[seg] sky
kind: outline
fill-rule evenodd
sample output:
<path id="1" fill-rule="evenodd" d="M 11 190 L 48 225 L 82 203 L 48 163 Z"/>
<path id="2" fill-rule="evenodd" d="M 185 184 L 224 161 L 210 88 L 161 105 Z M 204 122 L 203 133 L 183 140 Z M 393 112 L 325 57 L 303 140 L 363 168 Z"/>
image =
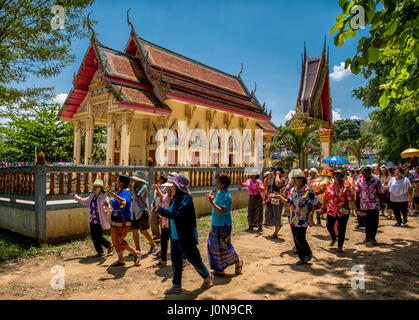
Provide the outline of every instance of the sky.
<path id="1" fill-rule="evenodd" d="M 361 102 L 351 96 L 352 90 L 364 85 L 366 81 L 362 75 L 354 75 L 348 70 L 344 70 L 344 61 L 355 54 L 358 40 L 368 30 L 361 30 L 356 38 L 348 39 L 341 48 L 334 46 L 333 36 L 327 33 L 335 24 L 335 18 L 341 11 L 337 0 L 297 1 L 228 1 L 153 0 L 141 1 L 127 0 L 121 1 L 99 0 L 92 7 L 92 19 L 99 22 L 93 27 L 98 34 L 98 40 L 105 45 L 123 51 L 131 32 L 126 20 L 126 10 L 131 7 L 130 16 L 136 32 L 143 38 L 168 49 L 230 74 L 238 74 L 243 61 L 245 71 L 240 75 L 250 91 L 257 85 L 256 96 L 261 103 L 266 102 L 267 108 L 272 109 L 272 121 L 277 125 L 283 124 L 295 109 L 301 74 L 301 56 L 306 41 L 308 57 L 315 57 L 322 53 L 325 35 L 330 51 L 331 94 L 334 120 L 353 118 L 366 119 L 370 111 L 362 106 Z M 89 44 L 89 39 L 73 41 L 72 51 L 77 57 L 77 62 L 66 67 L 58 77 L 35 81 L 37 85 L 54 86 L 57 94 L 57 101 L 63 102 L 72 85 L 73 73 L 77 71 Z"/>

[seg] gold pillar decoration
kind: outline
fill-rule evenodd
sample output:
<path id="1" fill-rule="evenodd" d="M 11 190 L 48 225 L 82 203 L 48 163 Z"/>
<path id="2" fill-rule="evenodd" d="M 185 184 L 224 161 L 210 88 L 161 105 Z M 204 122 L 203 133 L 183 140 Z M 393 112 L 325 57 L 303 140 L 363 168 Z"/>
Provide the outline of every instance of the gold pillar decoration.
<path id="1" fill-rule="evenodd" d="M 74 137 L 73 156 L 73 163 L 76 165 L 80 164 L 81 158 L 81 143 L 82 139 L 81 134 L 81 122 L 78 120 L 77 120 L 73 122 L 74 133 Z"/>
<path id="2" fill-rule="evenodd" d="M 123 113 L 121 116 L 121 149 L 120 154 L 121 164 L 124 165 L 129 165 L 129 159 L 130 137 L 130 124 L 131 126 L 133 116 L 132 113 Z"/>
<path id="3" fill-rule="evenodd" d="M 109 115 L 107 121 L 108 119 L 107 126 L 107 137 L 106 158 L 106 165 L 112 165 L 114 164 L 114 160 L 115 134 L 115 128 L 113 120 L 113 116 Z"/>
<path id="4" fill-rule="evenodd" d="M 320 144 L 322 148 L 322 154 L 321 163 L 325 158 L 330 157 L 331 153 L 331 141 L 333 133 L 333 129 L 328 129 L 322 128 L 317 131 L 319 135 Z"/>

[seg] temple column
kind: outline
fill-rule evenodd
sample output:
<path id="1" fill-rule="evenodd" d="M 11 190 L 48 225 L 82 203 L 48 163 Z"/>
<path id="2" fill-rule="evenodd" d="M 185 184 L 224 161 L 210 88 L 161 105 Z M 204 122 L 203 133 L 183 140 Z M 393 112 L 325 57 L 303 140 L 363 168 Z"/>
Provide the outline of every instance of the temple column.
<path id="1" fill-rule="evenodd" d="M 73 163 L 76 165 L 80 164 L 81 158 L 81 124 L 79 120 L 73 122 L 74 139 L 73 144 Z"/>
<path id="2" fill-rule="evenodd" d="M 129 165 L 129 159 L 130 137 L 130 125 L 132 121 L 132 114 L 128 113 L 130 114 L 123 114 L 122 116 L 121 131 L 121 149 L 120 153 L 121 165 Z"/>
<path id="3" fill-rule="evenodd" d="M 86 132 L 85 141 L 84 160 L 84 164 L 86 165 L 90 164 L 92 155 L 93 145 L 94 125 L 93 121 L 91 120 L 90 120 L 87 125 Z"/>
<path id="4" fill-rule="evenodd" d="M 115 138 L 115 134 L 114 123 L 111 115 L 108 116 L 107 131 L 107 138 L 106 157 L 106 164 L 109 165 L 113 165 L 114 163 L 114 148 L 115 144 L 114 142 Z"/>
<path id="5" fill-rule="evenodd" d="M 331 138 L 333 133 L 333 129 L 321 129 L 317 131 L 319 135 L 320 144 L 322 148 L 322 154 L 321 163 L 325 158 L 330 157 L 331 153 Z M 323 168 L 324 167 L 328 165 L 322 164 Z"/>

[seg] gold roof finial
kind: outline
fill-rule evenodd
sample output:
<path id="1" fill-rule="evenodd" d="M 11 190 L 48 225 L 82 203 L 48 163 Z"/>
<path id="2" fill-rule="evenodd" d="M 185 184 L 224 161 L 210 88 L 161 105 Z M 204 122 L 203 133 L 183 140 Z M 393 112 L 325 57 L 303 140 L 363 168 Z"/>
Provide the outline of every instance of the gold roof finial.
<path id="1" fill-rule="evenodd" d="M 241 69 L 237 75 L 238 78 L 240 78 L 241 74 L 243 71 L 243 63 L 241 63 Z"/>
<path id="2" fill-rule="evenodd" d="M 128 24 L 131 28 L 131 34 L 135 34 L 134 26 L 133 25 L 130 20 L 129 15 L 129 13 L 131 9 L 130 7 L 127 11 L 127 22 Z"/>
<path id="3" fill-rule="evenodd" d="M 90 11 L 87 16 L 86 21 L 87 28 L 90 30 L 92 38 L 96 38 L 96 33 L 92 27 L 92 23 L 90 19 L 90 15 L 92 14 L 92 11 Z"/>

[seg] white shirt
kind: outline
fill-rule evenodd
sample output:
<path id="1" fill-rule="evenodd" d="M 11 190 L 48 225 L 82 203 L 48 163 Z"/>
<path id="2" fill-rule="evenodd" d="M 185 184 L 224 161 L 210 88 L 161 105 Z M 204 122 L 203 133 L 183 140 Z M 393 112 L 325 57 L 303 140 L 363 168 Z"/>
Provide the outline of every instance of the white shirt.
<path id="1" fill-rule="evenodd" d="M 409 179 L 405 178 L 398 180 L 394 177 L 392 177 L 389 182 L 388 184 L 390 195 L 390 200 L 393 202 L 408 202 L 409 200 L 408 191 L 411 186 Z"/>

